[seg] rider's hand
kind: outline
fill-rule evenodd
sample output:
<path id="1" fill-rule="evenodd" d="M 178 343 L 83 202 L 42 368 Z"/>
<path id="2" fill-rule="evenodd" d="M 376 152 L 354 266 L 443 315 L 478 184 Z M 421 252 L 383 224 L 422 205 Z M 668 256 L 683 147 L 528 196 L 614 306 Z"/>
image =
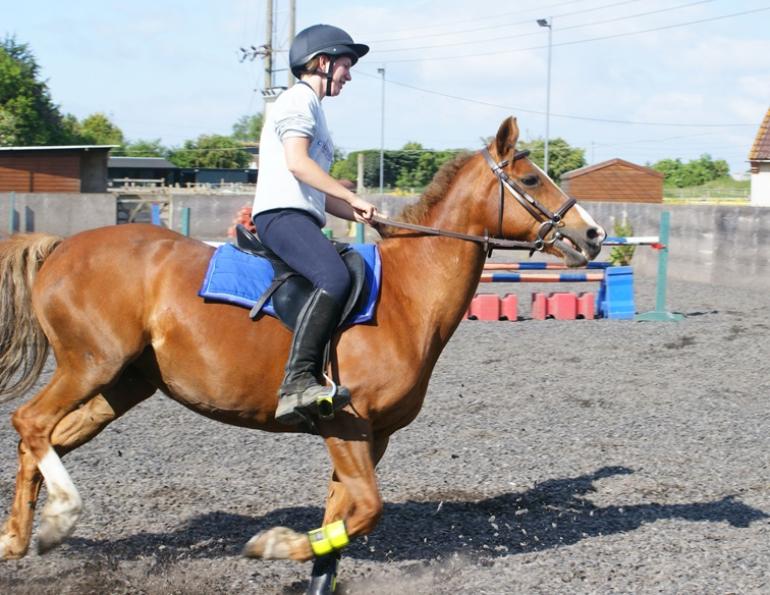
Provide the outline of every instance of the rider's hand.
<path id="1" fill-rule="evenodd" d="M 357 222 L 373 225 L 374 224 L 373 217 L 377 214 L 377 210 L 375 206 L 367 201 L 366 201 L 355 195 L 353 197 L 349 202 L 353 210 L 354 217 Z"/>

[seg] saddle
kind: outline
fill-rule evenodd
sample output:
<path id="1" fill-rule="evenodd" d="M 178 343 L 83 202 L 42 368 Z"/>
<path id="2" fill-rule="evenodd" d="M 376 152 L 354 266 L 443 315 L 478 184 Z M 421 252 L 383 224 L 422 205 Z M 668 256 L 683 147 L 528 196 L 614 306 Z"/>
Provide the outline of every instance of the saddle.
<path id="1" fill-rule="evenodd" d="M 277 318 L 290 330 L 294 331 L 298 316 L 313 289 L 312 283 L 291 268 L 259 240 L 256 236 L 239 223 L 236 227 L 236 247 L 240 250 L 264 258 L 269 261 L 274 271 L 274 279 L 252 308 L 249 315 L 252 320 L 256 319 L 266 302 L 272 298 L 272 304 Z M 340 255 L 350 274 L 351 282 L 351 289 L 343 309 L 339 327 L 344 326 L 348 318 L 365 303 L 368 292 L 363 291 L 366 284 L 366 267 L 363 257 L 348 244 L 334 241 L 332 243 Z"/>

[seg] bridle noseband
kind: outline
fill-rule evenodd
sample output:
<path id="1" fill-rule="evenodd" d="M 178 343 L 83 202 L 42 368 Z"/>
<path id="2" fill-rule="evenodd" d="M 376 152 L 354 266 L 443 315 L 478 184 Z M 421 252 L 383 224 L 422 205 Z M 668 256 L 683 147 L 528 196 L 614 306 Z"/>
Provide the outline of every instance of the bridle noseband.
<path id="1" fill-rule="evenodd" d="M 378 215 L 373 218 L 375 222 L 393 227 L 417 231 L 429 235 L 434 235 L 471 241 L 482 244 L 488 257 L 492 254 L 493 249 L 528 250 L 531 254 L 537 251 L 541 251 L 563 237 L 558 228 L 563 226 L 562 218 L 576 203 L 575 198 L 568 198 L 557 211 L 553 213 L 528 193 L 514 180 L 507 175 L 504 169 L 510 162 L 506 160 L 496 163 L 491 156 L 488 149 L 484 148 L 481 152 L 499 182 L 500 192 L 498 226 L 498 237 L 490 237 L 487 230 L 483 236 L 479 236 L 391 220 Z M 504 199 L 506 189 L 525 209 L 534 219 L 541 223 L 538 230 L 537 239 L 533 241 L 507 240 L 502 238 Z M 530 151 L 519 151 L 514 154 L 513 161 L 528 156 Z M 546 240 L 547 235 L 553 230 L 552 238 Z"/>

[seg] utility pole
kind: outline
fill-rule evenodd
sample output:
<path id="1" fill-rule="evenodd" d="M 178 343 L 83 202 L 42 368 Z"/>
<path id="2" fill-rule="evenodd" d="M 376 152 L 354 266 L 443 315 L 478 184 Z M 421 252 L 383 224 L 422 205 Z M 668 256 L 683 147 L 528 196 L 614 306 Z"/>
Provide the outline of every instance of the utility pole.
<path id="1" fill-rule="evenodd" d="M 274 47 L 274 30 L 275 26 L 274 11 L 275 0 L 266 0 L 266 27 L 265 32 L 266 36 L 265 43 L 259 46 L 250 45 L 248 49 L 241 47 L 241 63 L 247 60 L 254 61 L 259 57 L 263 59 L 264 77 L 262 93 L 265 104 L 265 116 L 270 105 L 286 87 L 276 87 L 274 79 L 275 71 L 273 57 L 275 53 L 283 50 L 279 50 Z M 296 0 L 289 0 L 289 44 L 294 40 L 296 25 Z M 289 69 L 287 80 L 287 87 L 294 83 L 294 78 Z"/>
<path id="2" fill-rule="evenodd" d="M 296 22 L 296 0 L 290 0 L 289 5 L 289 46 L 290 48 L 293 41 L 295 36 Z M 289 67 L 287 87 L 292 87 L 295 81 L 295 78 L 291 72 L 291 68 Z"/>
<path id="3" fill-rule="evenodd" d="M 545 19 L 536 19 L 539 26 L 548 28 L 548 44 L 547 79 L 546 115 L 546 127 L 544 153 L 544 171 L 548 176 L 549 157 L 550 113 L 551 85 L 551 65 L 552 43 L 553 17 Z"/>
<path id="4" fill-rule="evenodd" d="M 379 171 L 379 187 L 380 195 L 384 194 L 384 142 L 385 120 L 385 76 L 386 72 L 384 64 L 383 67 L 377 69 L 378 74 L 381 74 L 382 79 L 381 92 L 381 139 Z"/>
<path id="5" fill-rule="evenodd" d="M 273 47 L 273 0 L 266 0 L 266 7 L 267 11 L 266 16 L 266 37 L 264 59 L 264 87 L 265 91 L 273 87 L 272 59 Z"/>

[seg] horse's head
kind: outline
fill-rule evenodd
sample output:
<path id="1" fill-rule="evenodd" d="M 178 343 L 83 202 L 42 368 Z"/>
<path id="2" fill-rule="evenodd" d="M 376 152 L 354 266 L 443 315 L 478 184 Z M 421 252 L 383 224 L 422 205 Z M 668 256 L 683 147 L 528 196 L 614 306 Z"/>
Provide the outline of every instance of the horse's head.
<path id="1" fill-rule="evenodd" d="M 485 200 L 486 227 L 490 234 L 509 239 L 533 241 L 543 251 L 563 258 L 566 264 L 574 267 L 583 266 L 598 255 L 606 233 L 585 210 L 563 192 L 546 174 L 529 159 L 527 151 L 516 151 L 519 129 L 515 118 L 510 117 L 502 122 L 495 138 L 484 153 L 488 167 L 484 175 L 489 175 L 489 198 Z"/>

